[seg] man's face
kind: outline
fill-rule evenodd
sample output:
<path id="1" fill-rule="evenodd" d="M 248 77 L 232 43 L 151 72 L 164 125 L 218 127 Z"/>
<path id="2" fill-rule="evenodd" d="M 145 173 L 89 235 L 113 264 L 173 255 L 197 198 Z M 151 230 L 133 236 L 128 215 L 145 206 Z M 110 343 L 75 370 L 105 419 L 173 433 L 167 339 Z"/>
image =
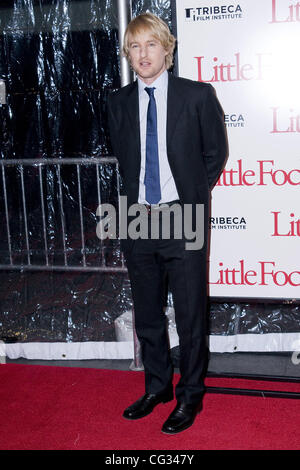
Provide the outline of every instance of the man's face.
<path id="1" fill-rule="evenodd" d="M 131 65 L 134 70 L 141 80 L 142 79 L 149 86 L 162 72 L 166 70 L 165 58 L 168 53 L 164 48 L 158 39 L 155 38 L 150 31 L 145 30 L 135 36 L 129 36 L 129 57 Z"/>

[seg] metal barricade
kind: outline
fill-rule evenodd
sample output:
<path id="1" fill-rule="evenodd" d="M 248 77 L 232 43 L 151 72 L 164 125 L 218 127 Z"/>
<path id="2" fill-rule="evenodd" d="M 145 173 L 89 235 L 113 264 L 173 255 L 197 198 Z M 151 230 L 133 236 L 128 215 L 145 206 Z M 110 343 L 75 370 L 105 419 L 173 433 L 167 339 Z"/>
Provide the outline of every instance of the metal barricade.
<path id="1" fill-rule="evenodd" d="M 117 160 L 113 157 L 104 157 L 87 159 L 83 158 L 53 159 L 29 159 L 21 160 L 17 159 L 5 160 L 0 161 L 2 169 L 2 175 L 3 195 L 5 214 L 5 221 L 7 236 L 7 248 L 9 255 L 10 264 L 3 264 L 0 260 L 0 269 L 33 270 L 61 270 L 123 272 L 127 271 L 124 262 L 123 255 L 121 266 L 107 266 L 103 256 L 101 265 L 90 266 L 86 262 L 85 232 L 84 228 L 81 186 L 81 170 L 83 166 L 92 165 L 95 167 L 97 186 L 97 201 L 99 206 L 101 203 L 100 180 L 100 165 L 111 164 L 116 165 L 118 196 L 120 182 L 118 164 Z M 62 179 L 61 174 L 61 167 L 66 165 L 75 165 L 77 172 L 78 214 L 78 219 L 80 223 L 81 247 L 81 261 L 76 265 L 69 265 L 68 260 L 68 256 L 69 250 L 66 249 L 66 232 L 65 213 L 63 201 Z M 44 198 L 44 188 L 42 174 L 42 166 L 55 166 L 58 183 L 58 190 L 61 227 L 61 236 L 64 260 L 63 264 L 50 264 L 47 239 L 47 231 Z M 6 167 L 18 167 L 20 172 L 21 186 L 21 194 L 27 259 L 26 263 L 19 264 L 14 262 L 11 240 L 10 216 L 8 206 L 8 190 L 6 182 Z M 28 212 L 26 200 L 26 191 L 24 177 L 24 167 L 38 167 L 39 187 L 39 193 L 41 212 L 41 218 L 40 223 L 43 228 L 44 254 L 44 264 L 33 264 L 31 260 L 31 253 L 30 240 L 28 226 Z"/>
<path id="2" fill-rule="evenodd" d="M 67 158 L 61 159 L 57 158 L 47 159 L 12 159 L 0 161 L 2 177 L 4 212 L 4 223 L 6 228 L 7 242 L 6 249 L 1 251 L 8 254 L 9 262 L 4 263 L 0 256 L 0 270 L 41 271 L 83 271 L 87 272 L 126 273 L 127 269 L 124 262 L 123 254 L 121 252 L 121 263 L 117 266 L 108 266 L 103 255 L 100 264 L 92 265 L 86 262 L 86 240 L 83 210 L 81 180 L 81 174 L 83 167 L 93 165 L 96 178 L 95 198 L 98 206 L 102 203 L 100 183 L 101 166 L 109 164 L 115 165 L 117 184 L 118 203 L 120 194 L 120 181 L 118 161 L 113 157 L 103 157 L 101 158 Z M 62 167 L 68 165 L 75 165 L 77 174 L 78 218 L 80 225 L 80 259 L 75 265 L 68 262 L 68 256 L 70 252 L 70 247 L 66 247 L 67 230 L 65 218 L 65 211 L 63 199 L 63 184 L 61 172 Z M 49 250 L 47 238 L 48 231 L 45 207 L 45 195 L 42 170 L 46 166 L 55 167 L 58 187 L 59 216 L 61 225 L 61 238 L 63 249 L 63 263 L 51 263 L 49 259 Z M 41 212 L 40 222 L 42 229 L 43 237 L 42 262 L 36 263 L 32 262 L 32 250 L 30 244 L 30 235 L 28 225 L 28 210 L 26 196 L 27 190 L 24 175 L 24 167 L 38 167 L 38 176 L 39 200 Z M 10 166 L 18 169 L 20 175 L 22 216 L 24 224 L 25 244 L 25 262 L 19 263 L 14 261 L 15 255 L 12 245 L 12 235 L 9 208 L 8 199 L 9 191 L 7 187 L 7 170 Z M 131 368 L 136 370 L 142 368 L 140 357 L 139 343 L 133 326 L 134 351 L 134 361 Z M 99 239 L 100 250 L 103 250 L 103 241 Z M 133 324 L 134 326 L 134 313 L 133 315 Z"/>

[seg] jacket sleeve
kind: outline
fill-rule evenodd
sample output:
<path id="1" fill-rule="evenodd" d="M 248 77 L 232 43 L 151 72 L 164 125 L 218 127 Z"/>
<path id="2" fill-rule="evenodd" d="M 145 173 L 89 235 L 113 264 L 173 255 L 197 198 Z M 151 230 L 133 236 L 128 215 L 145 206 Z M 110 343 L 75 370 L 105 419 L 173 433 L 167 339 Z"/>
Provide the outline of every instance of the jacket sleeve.
<path id="1" fill-rule="evenodd" d="M 207 172 L 210 190 L 216 182 L 219 175 L 225 164 L 228 154 L 228 147 L 227 136 L 224 121 L 224 114 L 220 104 L 216 96 L 214 88 L 209 84 L 209 86 L 205 87 L 206 94 L 203 101 L 200 117 L 202 142 L 203 156 Z"/>

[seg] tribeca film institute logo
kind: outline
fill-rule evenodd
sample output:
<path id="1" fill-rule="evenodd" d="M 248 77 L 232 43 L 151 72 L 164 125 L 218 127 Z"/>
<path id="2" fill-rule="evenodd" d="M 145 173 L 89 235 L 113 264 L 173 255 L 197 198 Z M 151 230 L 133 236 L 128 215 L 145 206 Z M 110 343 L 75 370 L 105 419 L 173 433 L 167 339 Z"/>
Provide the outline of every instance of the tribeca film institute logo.
<path id="1" fill-rule="evenodd" d="M 212 229 L 233 230 L 245 230 L 247 227 L 246 223 L 246 219 L 244 217 L 230 216 L 219 216 L 215 217 L 211 217 L 210 220 L 210 228 Z"/>
<path id="2" fill-rule="evenodd" d="M 228 19 L 237 19 L 242 18 L 242 7 L 238 4 L 236 5 L 230 4 L 228 5 L 223 5 L 205 6 L 197 7 L 185 8 L 185 21 L 187 22 L 210 21 Z"/>
<path id="3" fill-rule="evenodd" d="M 225 114 L 224 118 L 225 126 L 228 128 L 235 128 L 244 127 L 245 125 L 245 119 L 243 114 L 239 113 L 232 113 L 230 114 Z"/>
<path id="4" fill-rule="evenodd" d="M 185 243 L 185 250 L 199 250 L 203 247 L 204 241 L 204 204 L 183 204 L 175 203 L 171 205 L 165 204 L 157 204 L 151 205 L 151 211 L 149 215 L 147 208 L 144 204 L 134 204 L 128 207 L 127 204 L 127 196 L 120 196 L 119 201 L 119 213 L 118 217 L 116 209 L 112 204 L 106 203 L 99 205 L 95 215 L 101 218 L 97 224 L 96 231 L 98 238 L 102 240 L 108 239 L 118 239 L 122 240 L 127 239 L 135 240 L 140 239 L 172 239 L 180 239 L 184 236 L 185 239 L 191 241 Z M 149 228 L 149 218 L 150 220 L 150 231 Z"/>

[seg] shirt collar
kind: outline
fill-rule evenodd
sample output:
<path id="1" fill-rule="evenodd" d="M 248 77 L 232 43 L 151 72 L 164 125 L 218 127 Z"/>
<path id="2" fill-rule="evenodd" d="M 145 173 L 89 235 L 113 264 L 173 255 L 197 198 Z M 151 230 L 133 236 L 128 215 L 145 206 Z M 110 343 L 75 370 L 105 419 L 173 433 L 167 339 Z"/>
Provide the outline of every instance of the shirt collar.
<path id="1" fill-rule="evenodd" d="M 163 91 L 161 92 L 166 92 L 168 84 L 168 73 L 166 69 L 149 87 L 153 88 L 154 87 L 157 89 Z M 145 92 L 145 87 L 149 86 L 143 82 L 139 77 L 137 77 L 138 83 L 139 93 L 140 95 L 147 92 Z"/>

